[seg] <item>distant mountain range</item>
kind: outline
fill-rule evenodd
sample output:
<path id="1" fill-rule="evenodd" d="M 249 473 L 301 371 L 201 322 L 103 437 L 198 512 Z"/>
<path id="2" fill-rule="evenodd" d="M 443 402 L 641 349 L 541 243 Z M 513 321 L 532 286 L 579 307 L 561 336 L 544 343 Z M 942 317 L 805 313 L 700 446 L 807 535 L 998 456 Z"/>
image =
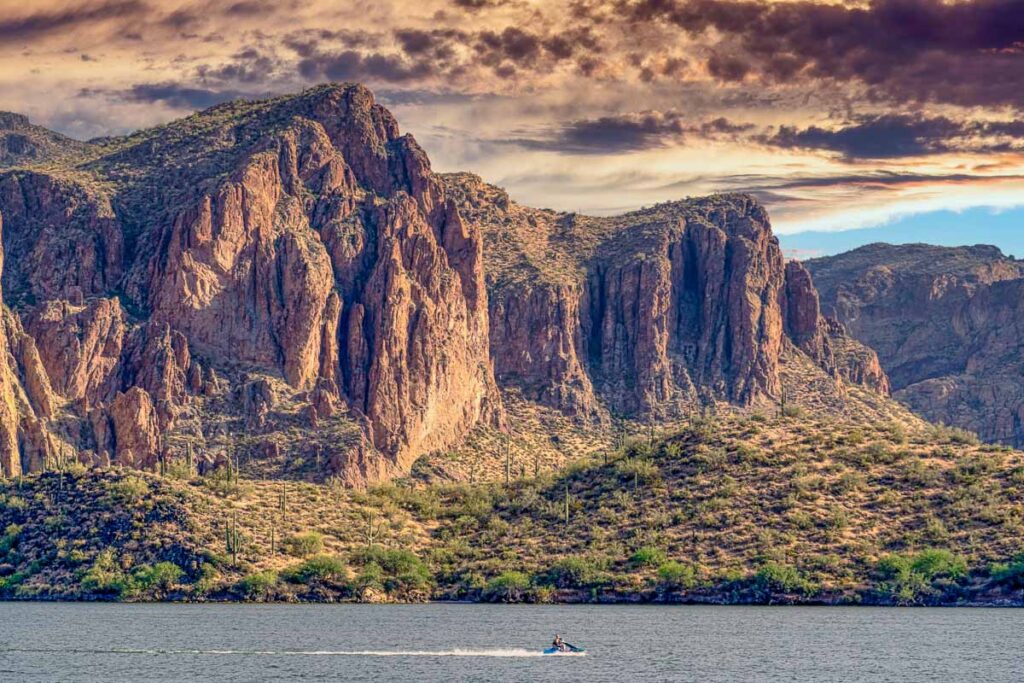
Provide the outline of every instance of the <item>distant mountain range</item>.
<path id="1" fill-rule="evenodd" d="M 530 209 L 471 174 L 435 175 L 424 152 L 362 85 L 326 85 L 286 98 L 224 104 L 168 124 L 122 137 L 78 143 L 7 113 L 0 117 L 0 212 L 2 218 L 4 323 L 0 373 L 0 466 L 8 476 L 74 459 L 89 465 L 119 464 L 154 470 L 188 459 L 202 471 L 240 463 L 262 477 L 337 479 L 356 486 L 405 474 L 422 455 L 460 448 L 475 434 L 484 451 L 502 449 L 500 434 L 517 434 L 524 409 L 550 410 L 565 425 L 606 431 L 619 419 L 658 426 L 709 409 L 759 410 L 788 402 L 825 414 L 875 417 L 906 412 L 888 399 L 891 381 L 898 399 L 924 416 L 976 429 L 986 438 L 1019 444 L 1023 406 L 1014 316 L 1020 267 L 991 248 L 872 247 L 807 264 L 785 260 L 764 209 L 747 195 L 723 195 L 666 204 L 605 219 Z"/>

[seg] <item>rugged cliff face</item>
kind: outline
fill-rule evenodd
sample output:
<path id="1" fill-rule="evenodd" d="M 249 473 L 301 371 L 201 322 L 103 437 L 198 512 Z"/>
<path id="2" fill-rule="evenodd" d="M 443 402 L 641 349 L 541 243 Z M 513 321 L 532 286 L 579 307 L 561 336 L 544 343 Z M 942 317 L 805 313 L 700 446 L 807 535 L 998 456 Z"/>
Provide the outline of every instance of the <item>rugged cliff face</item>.
<path id="1" fill-rule="evenodd" d="M 36 468 L 46 461 L 54 447 L 54 440 L 48 430 L 48 420 L 54 416 L 55 403 L 47 373 L 42 363 L 34 339 L 25 333 L 17 316 L 4 305 L 0 305 L 0 475 L 11 476 Z M 4 250 L 0 247 L 0 270 L 5 263 Z"/>
<path id="2" fill-rule="evenodd" d="M 898 246 L 875 244 L 833 257 L 811 260 L 807 264 L 818 285 L 826 312 L 841 321 L 857 339 L 877 350 L 897 397 L 926 418 L 970 429 L 986 439 L 1018 445 L 1024 444 L 1024 392 L 1021 388 L 1024 365 L 1019 354 L 1021 296 L 1024 292 L 1024 265 L 989 246 L 947 248 L 924 245 Z"/>
<path id="3" fill-rule="evenodd" d="M 746 404 L 781 396 L 780 363 L 788 350 L 809 354 L 825 373 L 864 384 L 884 394 L 889 388 L 873 354 L 846 337 L 841 327 L 822 318 L 811 276 L 798 263 L 785 264 L 764 210 L 749 197 L 734 195 L 667 204 L 613 218 L 598 218 L 529 209 L 515 204 L 501 191 L 466 173 L 444 177 L 464 216 L 483 227 L 491 305 L 491 351 L 499 381 L 517 385 L 528 397 L 580 417 L 600 418 L 603 411 L 654 419 L 675 416 L 709 400 Z M 838 362 L 834 347 L 843 350 Z"/>
<path id="4" fill-rule="evenodd" d="M 359 448 L 373 453 L 351 453 L 351 443 L 318 444 L 317 459 L 336 464 L 340 476 L 354 483 L 405 471 L 420 453 L 453 444 L 479 422 L 501 420 L 501 403 L 489 364 L 487 303 L 479 231 L 461 220 L 413 139 L 400 135 L 396 121 L 360 86 L 330 86 L 280 100 L 225 105 L 163 128 L 112 141 L 85 156 L 73 173 L 58 175 L 17 169 L 0 176 L 0 210 L 8 226 L 3 244 L 14 257 L 3 274 L 9 300 L 23 311 L 35 339 L 46 342 L 41 361 L 74 419 L 83 450 L 91 460 L 149 467 L 182 448 L 160 434 L 208 445 L 214 436 L 254 422 L 270 433 L 297 418 L 277 415 L 270 405 L 291 409 L 322 430 L 324 420 L 364 426 Z M 285 388 L 279 401 L 246 402 L 253 371 L 278 373 Z M 282 442 L 268 439 L 255 450 L 278 453 Z"/>
<path id="5" fill-rule="evenodd" d="M 85 463 L 158 469 L 193 452 L 201 471 L 233 462 L 265 476 L 336 477 L 356 485 L 408 472 L 417 456 L 460 444 L 472 428 L 504 426 L 500 385 L 582 421 L 601 423 L 611 414 L 657 421 L 719 401 L 745 405 L 778 399 L 784 389 L 784 363 L 805 360 L 839 389 L 849 380 L 886 392 L 885 378 L 871 354 L 822 317 L 811 276 L 798 264 L 785 264 L 763 208 L 743 194 L 672 203 L 614 218 L 596 218 L 523 208 L 472 175 L 436 176 L 425 154 L 364 87 L 323 86 L 292 97 L 222 105 L 159 128 L 91 144 L 46 146 L 56 138 L 16 117 L 0 118 L 0 126 L 33 134 L 34 152 L 0 161 L 0 204 L 8 262 L 2 281 L 8 306 L 0 378 L 0 446 L 5 474 L 74 456 Z"/>

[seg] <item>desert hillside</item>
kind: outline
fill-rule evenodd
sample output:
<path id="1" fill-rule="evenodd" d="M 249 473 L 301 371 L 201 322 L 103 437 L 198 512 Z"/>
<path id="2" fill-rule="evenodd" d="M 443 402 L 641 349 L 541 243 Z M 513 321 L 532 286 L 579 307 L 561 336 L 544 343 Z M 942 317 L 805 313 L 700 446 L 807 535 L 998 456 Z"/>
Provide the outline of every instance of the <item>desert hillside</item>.
<path id="1" fill-rule="evenodd" d="M 597 601 L 804 602 L 908 604 L 1018 604 L 1024 562 L 1018 560 L 1022 522 L 1019 489 L 1024 477 L 1022 453 L 979 443 L 965 432 L 894 420 L 865 424 L 816 418 L 794 408 L 784 415 L 759 413 L 696 418 L 659 437 L 638 432 L 620 446 L 585 457 L 556 474 L 512 473 L 508 482 L 419 485 L 411 479 L 358 491 L 314 484 L 215 477 L 77 468 L 14 479 L 0 485 L 0 596 L 19 598 L 238 600 L 418 600 L 431 597 L 510 601 Z"/>

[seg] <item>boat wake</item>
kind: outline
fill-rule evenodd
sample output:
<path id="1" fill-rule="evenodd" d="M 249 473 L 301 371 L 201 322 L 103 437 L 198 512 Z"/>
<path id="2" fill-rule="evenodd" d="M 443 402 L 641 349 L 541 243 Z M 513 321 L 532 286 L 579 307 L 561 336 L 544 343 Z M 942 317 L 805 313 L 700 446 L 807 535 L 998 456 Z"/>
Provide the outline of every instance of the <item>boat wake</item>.
<path id="1" fill-rule="evenodd" d="M 200 649 L 122 649 L 118 648 L 104 649 L 22 649 L 0 649 L 0 653 L 9 652 L 55 654 L 93 654 L 138 655 L 245 656 L 276 656 L 333 657 L 481 657 L 504 658 L 528 658 L 545 656 L 542 652 L 518 648 L 454 649 L 448 650 L 282 650 Z M 559 656 L 584 656 L 586 653 L 559 653 Z"/>

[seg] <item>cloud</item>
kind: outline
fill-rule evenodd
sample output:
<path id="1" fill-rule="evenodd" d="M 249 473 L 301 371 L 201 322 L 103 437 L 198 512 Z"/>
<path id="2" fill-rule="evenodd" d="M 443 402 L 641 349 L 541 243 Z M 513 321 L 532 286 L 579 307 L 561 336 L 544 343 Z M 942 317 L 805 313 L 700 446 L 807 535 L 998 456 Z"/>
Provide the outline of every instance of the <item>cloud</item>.
<path id="1" fill-rule="evenodd" d="M 802 129 L 792 126 L 782 126 L 774 135 L 762 138 L 767 143 L 781 148 L 823 150 L 837 152 L 850 159 L 890 159 L 948 153 L 954 151 L 992 152 L 1014 150 L 1024 143 L 1024 122 L 986 122 L 956 121 L 944 116 L 931 117 L 903 114 L 886 114 L 860 117 L 855 122 L 830 130 L 815 125 Z"/>
<path id="2" fill-rule="evenodd" d="M 215 66 L 211 65 L 201 65 L 197 68 L 196 72 L 201 82 L 205 84 L 222 84 L 227 82 L 253 84 L 271 82 L 278 71 L 285 67 L 276 56 L 252 47 L 247 47 L 234 54 L 229 62 Z"/>
<path id="3" fill-rule="evenodd" d="M 113 19 L 123 19 L 139 15 L 148 10 L 147 5 L 139 0 L 109 0 L 102 2 L 81 2 L 77 5 L 41 11 L 25 16 L 0 18 L 0 44 L 17 41 L 27 41 L 60 31 L 69 34 L 81 26 Z"/>
<path id="4" fill-rule="evenodd" d="M 202 109 L 242 97 L 252 97 L 254 93 L 246 93 L 234 90 L 219 90 L 200 88 L 172 82 L 136 84 L 125 90 L 104 93 L 123 101 L 141 103 L 160 103 L 176 109 Z M 79 94 L 85 96 L 102 94 L 93 90 L 82 90 Z"/>
<path id="5" fill-rule="evenodd" d="M 867 117 L 854 124 L 831 130 L 815 126 L 801 129 L 783 125 L 776 134 L 768 139 L 768 143 L 779 147 L 805 149 L 818 149 L 838 152 L 849 158 L 893 158 L 949 152 L 949 140 L 964 134 L 963 125 L 944 117 L 929 118 L 895 114 Z"/>
<path id="6" fill-rule="evenodd" d="M 731 136 L 752 130 L 755 125 L 744 123 L 735 123 L 723 117 L 697 123 L 689 121 L 683 113 L 674 110 L 635 112 L 573 121 L 557 128 L 551 135 L 540 137 L 520 137 L 505 141 L 526 148 L 581 154 L 611 154 L 659 148 L 679 143 L 687 136 L 711 138 L 723 135 Z"/>
<path id="7" fill-rule="evenodd" d="M 486 29 L 470 31 L 459 28 L 395 28 L 389 33 L 306 31 L 287 36 L 284 43 L 301 57 L 296 67 L 304 79 L 363 80 L 372 82 L 399 83 L 430 79 L 443 80 L 446 88 L 458 87 L 473 88 L 483 85 L 493 89 L 496 78 L 504 80 L 547 76 L 558 64 L 575 62 L 582 73 L 592 60 L 592 54 L 599 46 L 599 40 L 589 27 L 570 27 L 557 31 L 533 30 L 511 25 L 498 30 Z"/>
<path id="8" fill-rule="evenodd" d="M 750 0 L 619 0 L 616 4 L 621 18 L 631 23 L 650 22 L 668 24 L 705 43 L 709 55 L 705 62 L 709 75 L 727 83 L 753 76 L 774 83 L 812 82 L 817 79 L 859 83 L 881 97 L 903 101 L 937 101 L 969 105 L 1024 104 L 1024 0 L 976 0 L 972 2 L 948 2 L 944 0 L 871 0 L 865 4 L 837 4 L 798 0 L 791 2 L 765 2 Z"/>
<path id="9" fill-rule="evenodd" d="M 398 54 L 366 53 L 355 50 L 344 50 L 336 52 L 316 52 L 301 60 L 298 65 L 298 72 L 308 80 L 357 81 L 371 80 L 389 82 L 412 82 L 435 75 L 435 69 L 431 62 L 424 60 L 410 60 Z"/>

